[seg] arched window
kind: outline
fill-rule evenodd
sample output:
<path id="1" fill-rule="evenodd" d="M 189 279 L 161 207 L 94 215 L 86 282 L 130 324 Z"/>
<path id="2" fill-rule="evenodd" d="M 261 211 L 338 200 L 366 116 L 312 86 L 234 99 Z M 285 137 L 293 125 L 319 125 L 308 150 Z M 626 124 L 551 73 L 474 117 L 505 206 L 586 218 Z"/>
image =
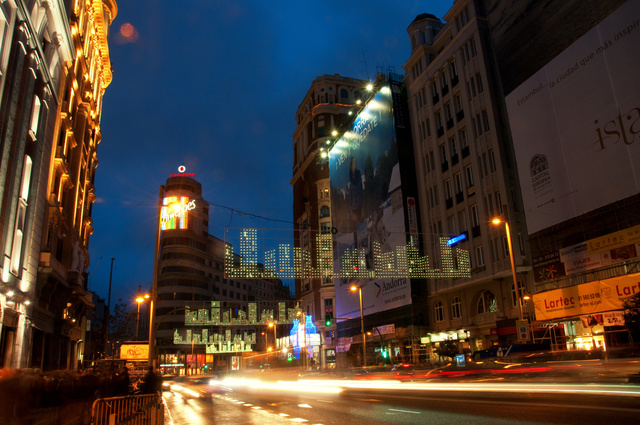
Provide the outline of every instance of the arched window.
<path id="1" fill-rule="evenodd" d="M 461 305 L 460 298 L 458 297 L 454 297 L 451 301 L 451 315 L 452 319 L 462 318 L 461 317 Z"/>
<path id="2" fill-rule="evenodd" d="M 348 100 L 348 93 L 346 89 L 341 89 L 340 94 L 341 101 L 342 100 Z"/>
<path id="3" fill-rule="evenodd" d="M 329 217 L 330 215 L 330 208 L 327 206 L 325 205 L 320 208 L 320 218 Z"/>
<path id="4" fill-rule="evenodd" d="M 441 301 L 437 301 L 434 305 L 435 320 L 436 322 L 440 322 L 444 321 L 444 307 L 442 302 Z"/>
<path id="5" fill-rule="evenodd" d="M 497 303 L 494 294 L 489 290 L 483 292 L 478 301 L 477 310 L 477 314 L 481 314 L 493 312 L 497 311 Z"/>

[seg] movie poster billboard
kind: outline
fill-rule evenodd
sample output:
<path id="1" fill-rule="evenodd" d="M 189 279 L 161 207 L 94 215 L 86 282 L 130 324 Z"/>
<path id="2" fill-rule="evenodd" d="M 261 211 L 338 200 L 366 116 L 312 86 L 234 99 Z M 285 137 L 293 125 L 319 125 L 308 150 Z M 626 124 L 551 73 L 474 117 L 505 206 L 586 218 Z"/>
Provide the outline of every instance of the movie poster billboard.
<path id="1" fill-rule="evenodd" d="M 637 78 L 640 73 L 640 55 L 636 54 L 640 43 L 640 2 L 628 1 L 580 38 L 509 94 L 506 99 L 526 213 L 528 232 L 532 234 L 559 223 L 640 192 L 640 85 Z"/>
<path id="2" fill-rule="evenodd" d="M 356 285 L 362 288 L 363 311 L 365 315 L 383 311 L 409 304 L 411 300 L 410 278 L 389 278 L 367 277 L 367 270 L 374 270 L 374 250 L 391 253 L 396 247 L 407 246 L 407 231 L 405 227 L 405 212 L 399 168 L 397 144 L 393 113 L 391 91 L 389 87 L 384 86 L 357 117 L 352 126 L 334 146 L 329 153 L 332 225 L 336 230 L 334 237 L 334 265 L 335 275 L 336 309 L 337 319 L 360 317 L 359 291 L 352 292 L 349 287 Z M 354 271 L 351 278 L 348 270 Z"/>

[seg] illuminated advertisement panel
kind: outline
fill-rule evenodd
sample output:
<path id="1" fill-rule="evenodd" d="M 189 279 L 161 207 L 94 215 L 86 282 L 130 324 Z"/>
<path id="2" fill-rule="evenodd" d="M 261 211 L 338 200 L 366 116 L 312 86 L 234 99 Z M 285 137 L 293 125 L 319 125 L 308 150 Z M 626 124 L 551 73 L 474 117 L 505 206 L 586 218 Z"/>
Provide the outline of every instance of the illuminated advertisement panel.
<path id="1" fill-rule="evenodd" d="M 411 302 L 411 287 L 409 278 L 382 277 L 369 271 L 379 268 L 373 260 L 395 263 L 389 266 L 394 269 L 402 268 L 402 255 L 394 255 L 384 259 L 376 258 L 373 253 L 386 252 L 398 252 L 397 247 L 407 247 L 407 232 L 405 226 L 405 215 L 394 124 L 391 90 L 386 85 L 376 95 L 355 120 L 350 130 L 345 133 L 329 152 L 332 225 L 337 230 L 333 238 L 334 250 L 334 268 L 336 276 L 335 282 L 337 318 L 341 319 L 360 317 L 359 294 L 350 290 L 351 285 L 362 287 L 363 314 L 372 314 L 406 305 Z"/>
<path id="2" fill-rule="evenodd" d="M 573 286 L 540 293 L 532 295 L 535 308 L 536 320 L 541 321 L 599 313 L 615 310 L 619 310 L 623 308 L 624 301 L 640 291 L 640 273 L 637 273 L 608 279 L 595 281 Z"/>
<path id="3" fill-rule="evenodd" d="M 188 228 L 188 211 L 193 210 L 196 206 L 196 201 L 183 196 L 171 196 L 163 198 L 163 205 L 161 209 L 161 230 L 186 229 Z"/>
<path id="4" fill-rule="evenodd" d="M 640 42 L 640 2 L 628 1 L 585 34 L 509 94 L 506 99 L 526 213 L 528 230 L 531 234 L 603 206 L 640 193 L 640 86 L 637 79 L 640 74 L 640 57 L 637 53 Z"/>

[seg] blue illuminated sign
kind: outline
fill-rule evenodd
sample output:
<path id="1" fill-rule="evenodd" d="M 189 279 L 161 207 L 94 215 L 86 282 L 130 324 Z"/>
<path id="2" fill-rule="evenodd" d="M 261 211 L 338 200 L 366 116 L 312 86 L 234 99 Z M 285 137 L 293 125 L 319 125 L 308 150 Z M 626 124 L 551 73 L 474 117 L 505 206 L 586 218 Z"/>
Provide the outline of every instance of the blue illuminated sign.
<path id="1" fill-rule="evenodd" d="M 466 235 L 464 232 L 463 234 L 456 236 L 448 240 L 447 243 L 448 245 L 452 245 L 462 240 L 466 239 Z"/>

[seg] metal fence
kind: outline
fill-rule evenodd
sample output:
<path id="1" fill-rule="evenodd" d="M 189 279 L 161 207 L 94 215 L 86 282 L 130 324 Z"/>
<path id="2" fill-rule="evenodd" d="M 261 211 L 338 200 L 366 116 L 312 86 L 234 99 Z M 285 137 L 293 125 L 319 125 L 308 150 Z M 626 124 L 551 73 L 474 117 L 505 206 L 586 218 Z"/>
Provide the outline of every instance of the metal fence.
<path id="1" fill-rule="evenodd" d="M 138 395 L 97 399 L 93 404 L 92 409 L 92 425 L 164 425 L 164 407 L 162 403 L 162 397 L 158 394 L 151 395 Z"/>

